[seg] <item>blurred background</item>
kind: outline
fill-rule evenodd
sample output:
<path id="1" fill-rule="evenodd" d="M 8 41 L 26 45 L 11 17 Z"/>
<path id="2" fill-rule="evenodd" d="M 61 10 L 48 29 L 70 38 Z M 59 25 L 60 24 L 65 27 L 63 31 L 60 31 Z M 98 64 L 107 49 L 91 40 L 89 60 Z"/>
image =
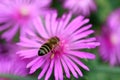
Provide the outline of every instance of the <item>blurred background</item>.
<path id="1" fill-rule="evenodd" d="M 100 57 L 99 47 L 98 47 L 94 49 L 87 50 L 85 51 L 91 52 L 95 54 L 96 54 L 96 59 L 94 60 L 83 60 L 83 61 L 90 69 L 90 71 L 89 72 L 82 69 L 81 69 L 83 73 L 84 76 L 77 79 L 80 80 L 120 80 L 120 67 L 118 62 L 117 66 L 115 63 L 115 65 L 111 65 L 109 62 L 109 60 L 105 60 Z M 93 34 L 97 37 L 101 36 L 102 31 L 102 27 L 105 25 L 106 28 L 107 26 L 107 19 L 110 14 L 117 9 L 120 8 L 120 0 L 95 0 L 95 3 L 97 7 L 96 11 L 92 12 L 91 12 L 89 16 L 85 16 L 88 18 L 90 18 L 90 23 L 94 26 L 91 28 L 95 30 L 95 34 Z M 39 71 L 37 72 L 33 75 L 28 75 L 27 77 L 23 77 L 7 75 L 0 75 L 3 77 L 11 78 L 11 80 L 37 80 L 37 77 L 39 73 Z M 62 4 L 63 3 L 62 0 L 53 0 L 51 6 L 53 8 L 57 9 L 60 17 L 64 12 L 68 12 L 67 11 L 66 9 L 63 9 Z M 73 76 L 70 80 L 76 80 Z M 15 42 L 17 39 L 18 38 L 15 38 Z M 53 80 L 53 78 L 49 79 L 52 80 Z M 68 80 L 66 77 L 65 80 Z M 77 15 L 73 15 L 73 17 L 75 16 Z M 120 25 L 120 21 L 118 21 L 119 23 Z M 120 53 L 120 52 L 118 53 L 119 55 Z M 110 53 L 106 54 L 109 55 L 109 54 Z M 45 79 L 40 79 L 43 80 Z M 120 17 L 120 14 L 119 15 Z"/>

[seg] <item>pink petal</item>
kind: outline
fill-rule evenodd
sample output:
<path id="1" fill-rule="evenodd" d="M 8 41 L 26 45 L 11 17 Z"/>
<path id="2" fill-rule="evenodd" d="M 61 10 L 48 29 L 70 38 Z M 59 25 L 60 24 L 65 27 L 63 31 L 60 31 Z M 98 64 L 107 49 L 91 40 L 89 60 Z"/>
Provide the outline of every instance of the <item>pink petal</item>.
<path id="1" fill-rule="evenodd" d="M 89 19 L 86 19 L 82 21 L 82 20 L 84 17 L 83 16 L 80 16 L 81 17 L 81 20 L 78 20 L 79 22 L 76 23 L 74 22 L 72 25 L 68 26 L 69 27 L 69 29 L 66 29 L 66 31 L 71 31 L 71 34 L 72 34 L 82 26 L 85 24 L 89 22 Z M 75 21 L 73 20 L 73 21 Z M 79 18 L 79 17 L 78 17 Z M 76 19 L 77 20 L 77 19 Z M 71 23 L 72 23 L 72 22 Z"/>
<path id="2" fill-rule="evenodd" d="M 21 55 L 19 56 L 24 56 L 25 58 L 29 58 L 37 56 L 38 50 L 39 49 L 32 49 L 28 50 L 22 50 L 17 52 L 17 54 Z"/>
<path id="3" fill-rule="evenodd" d="M 78 51 L 69 51 L 68 54 L 81 58 L 90 59 L 95 59 L 95 55 L 91 53 Z"/>
<path id="4" fill-rule="evenodd" d="M 85 18 L 82 16 L 80 16 L 78 17 L 73 20 L 71 20 L 73 21 L 69 23 L 65 29 L 65 33 L 66 31 L 70 31 L 70 33 L 72 33 L 77 29 L 81 27 L 81 25 L 85 24 L 81 22 L 84 22 L 82 20 Z"/>
<path id="5" fill-rule="evenodd" d="M 20 26 L 20 36 L 26 36 L 27 32 L 27 30 L 29 30 L 33 27 L 32 23 L 26 23 L 21 25 Z M 32 30 L 32 32 L 33 32 L 33 31 Z"/>
<path id="6" fill-rule="evenodd" d="M 36 2 L 40 7 L 44 7 L 49 6 L 52 0 L 40 0 L 42 1 L 36 0 Z"/>
<path id="7" fill-rule="evenodd" d="M 36 47 L 40 47 L 41 45 L 42 44 L 35 41 L 32 41 L 32 40 L 25 37 L 22 37 L 21 35 L 20 40 L 24 43 L 25 41 L 25 43 L 33 45 Z"/>
<path id="8" fill-rule="evenodd" d="M 78 44 L 78 42 L 81 43 L 86 43 L 96 41 L 96 38 L 95 37 L 91 37 L 93 38 L 82 39 L 78 41 L 76 41 Z M 74 43 L 75 43 L 76 42 L 74 42 Z"/>
<path id="9" fill-rule="evenodd" d="M 59 80 L 59 78 L 58 69 L 59 69 L 57 61 L 55 59 L 55 62 L 54 73 L 55 80 Z"/>
<path id="10" fill-rule="evenodd" d="M 58 71 L 59 77 L 60 80 L 63 80 L 63 73 L 61 63 L 59 58 L 57 62 L 58 62 L 58 67 L 59 67 Z"/>
<path id="11" fill-rule="evenodd" d="M 10 21 L 9 16 L 8 16 L 4 14 L 1 14 L 0 12 L 0 23 L 6 23 Z"/>
<path id="12" fill-rule="evenodd" d="M 61 18 L 62 19 L 58 20 L 57 19 L 58 25 L 56 29 L 56 33 L 54 34 L 59 35 L 60 35 L 60 30 L 62 29 L 63 23 L 63 19 Z"/>
<path id="13" fill-rule="evenodd" d="M 1 10 L 0 14 L 3 13 L 1 14 L 5 13 L 3 14 L 9 13 L 10 9 L 11 8 L 5 5 L 8 5 L 4 3 L 0 3 L 0 12 Z"/>
<path id="14" fill-rule="evenodd" d="M 31 43 L 30 45 L 30 43 L 20 42 L 18 43 L 17 44 L 17 45 L 22 46 L 28 48 L 33 48 L 37 49 L 40 48 L 41 44 L 37 44 L 35 45 Z M 33 45 L 34 45 L 34 46 L 33 47 Z"/>
<path id="15" fill-rule="evenodd" d="M 41 59 L 32 66 L 30 70 L 30 73 L 33 73 L 34 72 L 43 65 L 44 65 L 45 61 L 46 63 L 47 58 L 45 57 L 46 58 L 41 57 Z"/>
<path id="16" fill-rule="evenodd" d="M 79 60 L 78 59 L 78 58 L 73 57 L 75 56 L 71 56 L 69 55 L 70 58 L 78 64 L 83 68 L 84 68 L 84 69 L 89 71 L 89 68 L 85 65 Z"/>
<path id="17" fill-rule="evenodd" d="M 36 29 L 36 30 L 38 33 L 40 35 L 44 38 L 48 38 L 48 35 L 43 24 L 43 22 L 42 22 L 40 17 L 38 17 L 38 18 L 34 20 L 33 24 Z"/>
<path id="18" fill-rule="evenodd" d="M 51 28 L 51 15 L 49 14 L 48 13 L 45 17 L 45 27 L 47 30 L 48 35 L 51 36 L 52 36 L 52 35 L 51 31 L 52 33 Z"/>
<path id="19" fill-rule="evenodd" d="M 61 62 L 65 71 L 67 77 L 70 78 L 70 73 L 68 68 L 66 64 L 63 60 L 62 58 L 61 61 Z"/>
<path id="20" fill-rule="evenodd" d="M 82 39 L 84 40 L 78 40 L 82 43 L 85 43 L 92 42 L 96 41 L 96 38 L 94 37 L 90 37 L 92 38 Z"/>
<path id="21" fill-rule="evenodd" d="M 110 60 L 111 61 L 109 61 L 111 66 L 114 66 L 118 61 L 116 57 L 119 56 L 115 53 L 117 52 L 113 50 L 112 53 L 112 55 L 109 56 Z M 113 53 L 114 53 L 115 54 L 113 54 Z"/>
<path id="22" fill-rule="evenodd" d="M 74 77 L 78 78 L 78 76 L 75 70 L 74 69 L 74 68 L 67 60 L 65 56 L 63 56 L 63 59 L 64 61 L 67 65 L 70 70 L 74 76 Z"/>
<path id="23" fill-rule="evenodd" d="M 70 12 L 67 16 L 66 14 L 63 15 L 61 20 L 60 21 L 61 25 L 59 24 L 57 32 L 63 33 L 62 32 L 68 24 L 68 23 L 70 20 L 72 16 L 72 14 Z"/>
<path id="24" fill-rule="evenodd" d="M 58 21 L 56 21 L 57 15 L 57 13 L 53 13 L 52 17 L 51 18 L 51 29 L 50 27 L 52 35 L 55 36 L 57 27 L 58 25 Z"/>
<path id="25" fill-rule="evenodd" d="M 32 66 L 34 64 L 42 58 L 40 57 L 38 57 L 36 58 L 29 63 L 28 63 L 26 68 L 28 68 Z"/>
<path id="26" fill-rule="evenodd" d="M 26 29 L 26 34 L 29 34 L 31 36 L 38 36 L 34 33 L 35 32 L 30 29 L 28 29 L 27 31 Z"/>
<path id="27" fill-rule="evenodd" d="M 76 35 L 72 35 L 73 37 L 73 39 L 71 40 L 75 41 L 82 38 L 86 37 L 91 34 L 95 32 L 93 30 L 89 30 L 84 32 L 83 32 Z M 75 37 L 74 38 L 74 36 L 75 36 Z"/>
<path id="28" fill-rule="evenodd" d="M 93 26 L 90 24 L 86 26 L 84 26 L 76 31 L 77 32 L 75 32 L 71 35 L 75 35 L 87 30 L 91 28 Z"/>
<path id="29" fill-rule="evenodd" d="M 10 29 L 2 34 L 2 38 L 4 38 L 8 41 L 12 40 L 13 36 L 14 37 L 18 30 L 19 26 L 17 23 L 16 25 L 11 28 L 13 29 Z"/>
<path id="30" fill-rule="evenodd" d="M 75 3 L 77 2 L 73 0 L 65 0 L 64 5 L 62 5 L 66 8 L 72 9 L 73 8 Z"/>
<path id="31" fill-rule="evenodd" d="M 66 56 L 65 57 L 67 62 L 71 64 L 72 67 L 73 65 L 73 68 L 77 71 L 75 72 L 79 72 L 78 73 L 82 78 L 83 74 L 82 73 L 76 64 L 72 61 Z"/>
<path id="32" fill-rule="evenodd" d="M 95 48 L 95 47 L 100 45 L 100 43 L 99 42 L 95 42 L 83 43 L 79 42 L 81 43 L 77 42 L 79 43 L 75 42 L 75 44 L 72 44 L 68 47 L 73 50 L 74 49 L 82 49 L 89 48 L 87 49 L 94 48 Z"/>
<path id="33" fill-rule="evenodd" d="M 32 40 L 42 43 L 44 42 L 42 38 L 41 40 L 41 37 L 37 36 L 38 35 L 33 32 L 35 31 L 30 30 L 26 30 L 26 34 L 30 36 L 31 40 Z M 21 39 L 22 39 L 22 38 L 21 37 Z"/>
<path id="34" fill-rule="evenodd" d="M 41 79 L 42 78 L 49 67 L 50 63 L 50 61 L 47 61 L 47 62 L 43 68 L 43 69 L 40 74 L 39 73 L 38 79 Z"/>
<path id="35" fill-rule="evenodd" d="M 0 31 L 2 31 L 8 28 L 12 25 L 11 21 L 10 23 L 6 23 L 6 24 L 0 26 Z"/>
<path id="36" fill-rule="evenodd" d="M 52 73 L 52 72 L 54 65 L 54 60 L 52 60 L 50 64 L 50 66 L 46 74 L 45 79 L 46 80 L 48 80 Z"/>

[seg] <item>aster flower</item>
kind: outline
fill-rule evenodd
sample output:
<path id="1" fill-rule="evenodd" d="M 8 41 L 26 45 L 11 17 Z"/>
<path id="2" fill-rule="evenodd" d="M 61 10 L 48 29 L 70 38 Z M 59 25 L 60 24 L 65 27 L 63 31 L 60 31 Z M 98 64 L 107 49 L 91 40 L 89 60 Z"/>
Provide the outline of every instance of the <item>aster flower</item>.
<path id="1" fill-rule="evenodd" d="M 94 0 L 65 0 L 65 3 L 64 1 L 63 7 L 67 9 L 71 12 L 76 15 L 77 13 L 77 15 L 80 14 L 85 15 L 83 16 L 88 16 L 90 13 L 90 11 L 95 11 L 96 10 L 96 6 Z"/>
<path id="2" fill-rule="evenodd" d="M 18 47 L 17 46 L 17 45 L 9 43 L 5 43 L 7 44 L 2 45 L 4 44 L 0 44 L 0 75 L 7 75 L 5 74 L 9 75 L 7 74 L 11 75 L 24 76 L 28 74 L 28 72 L 26 68 L 26 62 L 22 60 L 20 60 L 20 58 L 15 54 Z M 0 76 L 0 80 L 8 80 L 5 78 L 1 78 Z"/>
<path id="3" fill-rule="evenodd" d="M 111 13 L 108 17 L 107 22 L 107 27 L 108 25 L 111 29 L 115 29 L 116 32 L 116 28 L 117 30 L 120 26 L 120 8 L 119 8 L 117 9 Z"/>
<path id="4" fill-rule="evenodd" d="M 24 32 L 28 26 L 32 25 L 32 23 L 34 20 L 47 12 L 48 12 L 48 9 L 47 8 L 50 4 L 51 0 L 3 0 L 5 1 L 1 1 L 0 4 L 0 24 L 3 24 L 0 27 L 0 31 L 6 31 L 2 34 L 2 38 L 4 38 L 8 41 L 10 41 L 12 38 L 13 40 L 13 38 L 20 28 L 21 35 L 22 34 L 24 34 Z"/>
<path id="5" fill-rule="evenodd" d="M 120 37 L 119 39 L 120 33 L 120 9 L 117 9 L 111 13 L 108 17 L 106 22 L 107 22 L 105 26 L 103 26 L 101 33 L 98 39 L 101 43 L 101 45 L 99 49 L 100 54 L 102 59 L 107 62 L 110 62 L 108 63 L 112 66 L 119 65 L 120 63 L 120 59 L 119 55 L 120 57 L 119 51 L 120 53 L 119 47 L 120 49 Z"/>
<path id="6" fill-rule="evenodd" d="M 78 59 L 95 59 L 95 55 L 91 53 L 87 52 L 81 51 L 80 50 L 88 48 L 94 48 L 99 45 L 99 42 L 96 42 L 96 41 L 95 37 L 90 38 L 86 38 L 86 37 L 94 32 L 93 30 L 88 30 L 91 28 L 91 24 L 85 25 L 85 24 L 89 22 L 89 19 L 84 19 L 84 17 L 83 16 L 79 16 L 70 22 L 71 16 L 71 14 L 65 14 L 61 17 L 63 18 L 56 19 L 58 14 L 53 12 L 52 14 L 48 14 L 44 17 L 46 18 L 42 20 L 40 18 L 34 22 L 34 28 L 31 30 L 26 31 L 26 36 L 21 36 L 20 39 L 20 43 L 19 41 L 18 45 L 22 46 L 22 50 L 18 51 L 17 54 L 18 54 L 24 58 L 30 58 L 34 59 L 27 65 L 27 68 L 30 68 L 30 73 L 34 73 L 37 69 L 41 68 L 42 70 L 37 78 L 40 79 L 45 75 L 45 80 L 48 80 L 53 72 L 54 69 L 54 74 L 55 80 L 63 80 L 63 74 L 65 73 L 68 79 L 69 77 L 70 79 L 70 71 L 76 79 L 79 76 L 83 76 L 83 75 L 78 65 L 86 70 L 90 71 L 89 70 L 89 68 L 83 63 Z M 51 51 L 44 55 L 43 56 L 39 56 L 38 54 L 41 46 L 45 44 L 48 40 L 52 39 L 55 38 L 58 40 L 59 40 L 57 44 Z M 55 41 L 54 39 L 53 41 Z"/>
<path id="7" fill-rule="evenodd" d="M 15 54 L 12 53 L 14 53 L 18 50 L 17 49 L 18 46 L 12 43 L 10 43 L 0 42 L 0 59 L 3 57 L 12 57 L 10 58 L 14 57 Z"/>
<path id="8" fill-rule="evenodd" d="M 11 59 L 7 57 L 8 58 L 3 57 L 5 58 L 0 59 L 0 74 L 8 74 L 12 75 L 23 76 L 27 75 L 27 70 L 25 66 L 26 66 L 26 63 L 18 58 L 19 57 L 14 57 L 14 60 L 12 57 Z"/>

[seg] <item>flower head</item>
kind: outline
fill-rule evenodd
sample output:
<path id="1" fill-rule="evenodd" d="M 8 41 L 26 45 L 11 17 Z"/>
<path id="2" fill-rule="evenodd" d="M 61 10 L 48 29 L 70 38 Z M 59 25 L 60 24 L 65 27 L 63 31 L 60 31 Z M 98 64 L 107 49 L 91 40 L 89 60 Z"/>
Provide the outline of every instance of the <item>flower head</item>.
<path id="1" fill-rule="evenodd" d="M 119 65 L 120 63 L 120 55 L 119 51 L 120 53 L 119 47 L 120 49 L 120 37 L 119 39 L 120 33 L 120 9 L 118 9 L 114 12 L 112 12 L 108 18 L 107 22 L 106 20 L 107 24 L 107 25 L 103 27 L 101 33 L 99 37 L 99 41 L 101 42 L 101 45 L 99 49 L 101 57 L 102 57 L 102 59 L 109 62 L 111 66 Z"/>
<path id="2" fill-rule="evenodd" d="M 104 26 L 107 27 L 102 30 L 102 34 L 100 35 L 99 40 L 101 43 L 101 45 L 99 49 L 101 57 L 102 57 L 102 59 L 109 62 L 111 66 L 113 66 L 119 64 L 120 64 L 120 56 L 119 58 L 120 54 L 119 53 L 120 49 L 119 51 L 120 45 L 120 40 L 119 35 L 120 37 L 120 30 L 119 32 L 115 32 L 115 30 L 113 33 L 112 29 L 109 29 L 109 27 Z"/>
<path id="3" fill-rule="evenodd" d="M 7 74 L 12 75 L 24 76 L 28 74 L 28 72 L 26 68 L 26 62 L 22 60 L 20 60 L 20 58 L 15 54 L 17 50 L 16 48 L 18 48 L 17 45 L 9 43 L 5 43 L 7 44 L 2 45 L 4 44 L 0 44 L 0 74 L 5 75 L 5 74 L 9 75 Z M 4 80 L 7 78 L 4 78 L 4 79 L 0 77 L 0 80 L 2 79 Z"/>
<path id="4" fill-rule="evenodd" d="M 13 60 L 13 58 L 7 58 L 9 57 L 4 58 L 6 57 L 0 59 L 0 74 L 7 74 L 20 76 L 24 76 L 28 74 L 27 70 L 25 66 L 26 66 L 26 63 L 25 62 L 21 60 L 16 56 L 16 58 L 15 56 Z"/>
<path id="5" fill-rule="evenodd" d="M 63 18 L 56 19 L 57 17 L 57 13 L 53 12 L 52 14 L 49 14 L 45 16 L 45 19 L 41 20 L 40 18 L 35 22 L 34 23 L 34 28 L 31 30 L 26 31 L 26 36 L 21 36 L 20 39 L 20 43 L 19 41 L 18 45 L 22 46 L 22 50 L 21 50 L 16 53 L 25 58 L 33 58 L 33 59 L 27 66 L 27 68 L 30 68 L 30 73 L 32 73 L 36 71 L 37 69 L 41 68 L 42 70 L 38 77 L 38 79 L 39 79 L 45 75 L 45 80 L 47 80 L 49 79 L 51 75 L 53 70 L 54 70 L 54 74 L 55 80 L 63 80 L 63 73 L 65 72 L 66 75 L 69 79 L 70 77 L 70 71 L 74 76 L 74 77 L 78 78 L 78 74 L 79 76 L 83 76 L 83 75 L 78 65 L 85 69 L 85 70 L 89 70 L 89 68 L 78 59 L 95 59 L 95 55 L 88 52 L 80 51 L 82 49 L 90 48 L 94 48 L 99 45 L 99 42 L 96 42 L 96 40 L 94 37 L 90 38 L 86 38 L 86 37 L 94 32 L 93 30 L 88 30 L 91 28 L 91 24 L 89 24 L 85 26 L 84 25 L 89 22 L 89 19 L 84 19 L 84 17 L 83 16 L 79 16 L 72 21 L 70 23 L 71 15 L 71 14 L 66 15 L 65 13 L 62 17 Z M 43 53 L 46 52 L 45 54 Z"/>
<path id="6" fill-rule="evenodd" d="M 94 0 L 65 0 L 63 7 L 67 9 L 70 9 L 68 10 L 74 14 L 79 14 L 87 16 L 90 14 L 90 11 L 95 11 L 96 10 L 96 6 L 94 2 Z"/>
<path id="7" fill-rule="evenodd" d="M 32 22 L 41 15 L 48 11 L 47 7 L 48 7 L 51 1 L 52 0 L 7 0 L 0 2 L 0 22 L 2 25 L 0 27 L 0 31 L 5 31 L 2 36 L 4 38 L 8 41 L 12 39 L 18 31 L 20 29 L 21 34 L 23 34 L 23 33 L 26 29 L 28 26 L 32 25 Z"/>
<path id="8" fill-rule="evenodd" d="M 17 49 L 18 46 L 12 43 L 5 43 L 1 38 L 0 43 L 0 59 L 3 57 L 8 57 L 12 58 L 15 54 L 12 53 L 14 53 L 18 50 Z"/>

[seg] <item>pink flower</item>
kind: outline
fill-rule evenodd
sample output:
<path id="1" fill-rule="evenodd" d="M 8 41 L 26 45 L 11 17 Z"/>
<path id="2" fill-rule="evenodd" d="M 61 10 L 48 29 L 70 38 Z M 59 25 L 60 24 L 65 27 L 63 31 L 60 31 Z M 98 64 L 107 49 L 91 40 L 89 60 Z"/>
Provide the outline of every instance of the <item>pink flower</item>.
<path id="1" fill-rule="evenodd" d="M 43 15 L 43 14 L 48 11 L 46 7 L 49 6 L 49 5 L 51 1 L 52 0 L 7 0 L 0 2 L 0 22 L 2 25 L 0 27 L 0 31 L 6 31 L 2 34 L 2 38 L 4 38 L 8 41 L 10 41 L 12 38 L 13 40 L 13 38 L 20 28 L 21 35 L 22 34 L 24 34 L 24 32 L 28 26 L 32 26 L 32 22 L 35 20 L 37 20 L 35 19 L 41 16 L 39 15 Z"/>
<path id="2" fill-rule="evenodd" d="M 119 35 L 120 37 L 120 31 L 119 33 L 117 32 L 112 32 L 112 29 L 108 29 L 110 28 L 105 26 L 107 28 L 102 30 L 102 34 L 100 35 L 99 40 L 101 43 L 101 45 L 99 49 L 100 50 L 100 54 L 103 60 L 108 61 L 110 64 L 112 66 L 120 64 L 120 53 L 119 55 L 120 49 L 119 50 L 120 46 L 120 40 Z"/>
<path id="3" fill-rule="evenodd" d="M 112 66 L 119 65 L 120 63 L 120 37 L 119 39 L 120 35 L 120 9 L 119 9 L 115 10 L 115 11 L 111 13 L 106 22 L 107 22 L 107 25 L 103 27 L 103 28 L 100 35 L 99 40 L 101 43 L 101 45 L 99 49 L 101 57 L 102 57 L 102 59 L 108 62 L 110 62 L 108 63 Z"/>
<path id="4" fill-rule="evenodd" d="M 15 54 L 14 53 L 18 50 L 18 46 L 13 43 L 7 43 L 2 39 L 0 37 L 0 59 L 2 59 L 2 57 L 7 57 L 14 58 Z"/>
<path id="5" fill-rule="evenodd" d="M 8 58 L 3 57 L 5 58 L 0 59 L 0 74 L 8 74 L 12 75 L 23 76 L 27 75 L 27 70 L 25 66 L 26 66 L 25 62 L 19 59 L 18 57 L 10 58 L 6 57 Z"/>
<path id="6" fill-rule="evenodd" d="M 108 17 L 107 21 L 107 25 L 112 29 L 116 29 L 114 30 L 119 29 L 120 29 L 120 8 L 117 9 L 111 13 Z"/>
<path id="7" fill-rule="evenodd" d="M 26 62 L 22 60 L 20 60 L 20 58 L 15 54 L 17 50 L 18 46 L 17 48 L 17 45 L 10 43 L 5 43 L 7 44 L 2 45 L 4 44 L 0 44 L 0 75 L 2 74 L 3 75 L 7 74 L 8 76 L 8 74 L 11 75 L 24 76 L 28 74 L 28 72 L 26 68 Z M 4 80 L 7 78 L 2 78 L 0 77 L 0 80 Z"/>
<path id="8" fill-rule="evenodd" d="M 26 36 L 21 36 L 20 39 L 20 43 L 19 41 L 18 45 L 22 46 L 22 50 L 21 50 L 16 53 L 25 58 L 33 58 L 33 59 L 27 66 L 27 68 L 30 68 L 30 73 L 34 73 L 37 69 L 41 68 L 42 70 L 38 77 L 38 79 L 41 79 L 45 74 L 45 80 L 48 80 L 50 77 L 54 69 L 54 74 L 55 80 L 63 80 L 63 73 L 65 72 L 66 75 L 69 79 L 70 77 L 70 72 L 72 73 L 74 77 L 78 78 L 78 76 L 80 76 L 82 77 L 83 75 L 78 65 L 85 69 L 89 71 L 89 68 L 78 59 L 95 59 L 95 55 L 88 52 L 80 51 L 83 49 L 87 49 L 85 48 L 91 49 L 89 48 L 94 48 L 99 45 L 99 42 L 96 42 L 96 41 L 95 37 L 89 38 L 86 37 L 94 32 L 93 30 L 88 30 L 91 28 L 91 24 L 89 24 L 85 26 L 84 25 L 89 22 L 89 19 L 84 19 L 84 17 L 83 16 L 79 16 L 70 22 L 71 16 L 71 14 L 66 15 L 65 13 L 62 17 L 63 18 L 56 19 L 58 14 L 53 12 L 52 14 L 48 14 L 44 17 L 46 18 L 42 20 L 39 18 L 34 22 L 34 26 L 32 30 L 30 30 L 26 31 Z M 51 44 L 54 46 L 54 47 L 46 54 L 42 56 L 39 56 L 38 53 L 40 54 L 39 49 L 40 51 L 40 47 L 49 41 L 50 40 L 57 42 L 56 45 Z M 50 48 L 45 48 L 44 46 L 45 50 L 51 48 L 48 46 L 44 45 L 47 47 L 49 47 Z M 41 52 L 42 54 L 42 49 Z"/>
<path id="9" fill-rule="evenodd" d="M 79 14 L 87 16 L 90 15 L 90 11 L 95 11 L 96 10 L 96 6 L 94 0 L 65 0 L 63 7 L 67 9 L 74 14 L 78 14 L 77 15 Z"/>

